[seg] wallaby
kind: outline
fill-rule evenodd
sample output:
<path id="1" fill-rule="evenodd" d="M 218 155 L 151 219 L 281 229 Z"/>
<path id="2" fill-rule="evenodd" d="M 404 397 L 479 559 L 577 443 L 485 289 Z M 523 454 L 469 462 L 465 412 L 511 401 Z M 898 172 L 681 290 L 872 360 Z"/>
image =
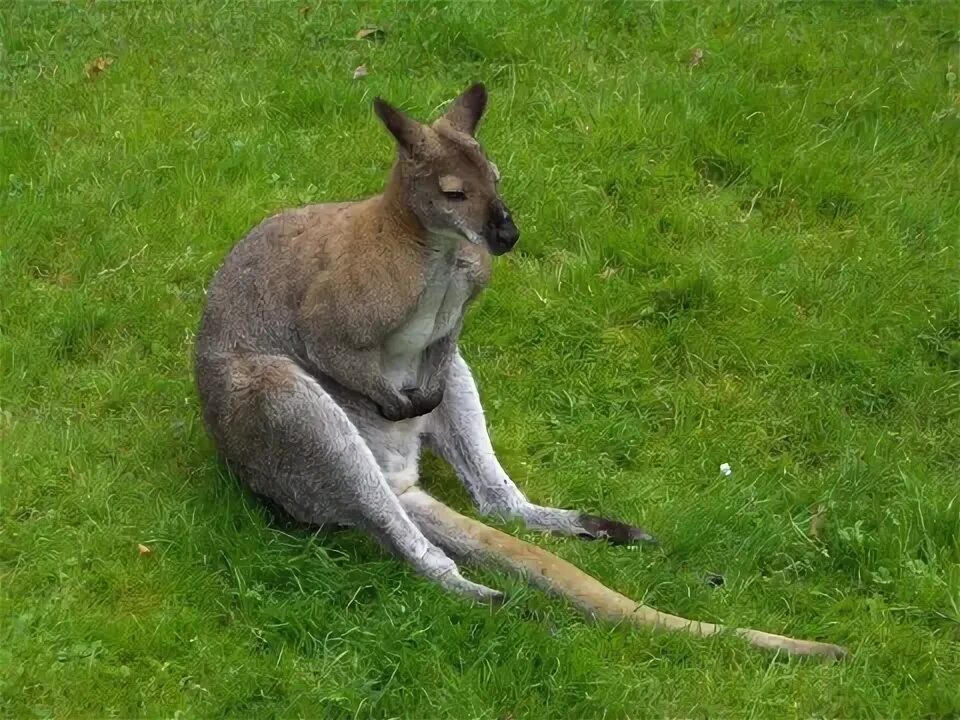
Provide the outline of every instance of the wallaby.
<path id="1" fill-rule="evenodd" d="M 612 519 L 532 504 L 506 474 L 494 454 L 474 380 L 457 347 L 465 309 L 489 280 L 491 257 L 511 250 L 520 234 L 498 191 L 499 174 L 474 137 L 487 103 L 485 86 L 476 83 L 455 99 L 444 114 L 431 124 L 421 124 L 378 97 L 373 109 L 396 141 L 397 157 L 383 193 L 360 201 L 315 205 L 283 211 L 263 221 L 232 249 L 210 285 L 196 345 L 196 375 L 205 423 L 227 465 L 258 495 L 264 496 L 303 523 L 353 526 L 369 533 L 425 576 L 451 591 L 482 602 L 500 599 L 501 593 L 464 578 L 451 556 L 493 562 L 526 576 L 532 584 L 569 599 L 589 616 L 710 635 L 724 628 L 665 614 L 632 601 L 546 551 L 455 512 L 418 487 L 418 459 L 423 445 L 451 464 L 482 514 L 501 519 L 515 518 L 536 530 L 626 544 L 653 540 L 645 531 Z M 753 644 L 797 654 L 841 656 L 845 650 L 835 645 L 797 640 L 748 629 L 736 629 Z"/>

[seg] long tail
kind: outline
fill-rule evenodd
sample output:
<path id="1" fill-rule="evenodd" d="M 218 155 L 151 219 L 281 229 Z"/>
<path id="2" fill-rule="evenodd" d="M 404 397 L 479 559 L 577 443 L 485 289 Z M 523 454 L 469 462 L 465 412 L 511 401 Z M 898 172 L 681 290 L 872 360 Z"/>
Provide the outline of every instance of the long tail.
<path id="1" fill-rule="evenodd" d="M 410 516 L 432 542 L 469 562 L 485 561 L 522 575 L 534 586 L 570 601 L 589 618 L 598 618 L 612 622 L 628 622 L 636 626 L 681 631 L 703 636 L 732 632 L 757 647 L 783 651 L 791 655 L 841 658 L 847 655 L 847 650 L 838 645 L 796 639 L 747 628 L 728 628 L 721 625 L 692 620 L 662 612 L 637 602 L 609 588 L 571 564 L 538 547 L 462 515 L 422 491 L 412 490 L 401 496 L 401 501 Z"/>

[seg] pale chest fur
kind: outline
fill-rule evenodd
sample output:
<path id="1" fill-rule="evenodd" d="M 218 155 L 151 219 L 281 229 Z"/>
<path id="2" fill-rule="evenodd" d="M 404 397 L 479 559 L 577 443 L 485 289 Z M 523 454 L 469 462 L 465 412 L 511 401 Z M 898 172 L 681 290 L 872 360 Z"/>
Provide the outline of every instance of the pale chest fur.
<path id="1" fill-rule="evenodd" d="M 487 283 L 488 268 L 477 250 L 469 247 L 463 247 L 445 257 L 439 257 L 425 269 L 423 289 L 414 308 L 401 325 L 389 337 L 383 347 L 382 364 L 384 374 L 398 387 L 407 388 L 417 384 L 424 353 L 429 346 L 454 332 L 462 317 L 468 301 L 474 294 L 478 286 Z"/>

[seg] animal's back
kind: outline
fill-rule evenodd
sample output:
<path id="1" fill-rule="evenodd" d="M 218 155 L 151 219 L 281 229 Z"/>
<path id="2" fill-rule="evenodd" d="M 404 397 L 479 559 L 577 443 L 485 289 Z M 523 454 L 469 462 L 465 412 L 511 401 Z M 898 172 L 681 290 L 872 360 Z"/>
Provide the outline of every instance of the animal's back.
<path id="1" fill-rule="evenodd" d="M 251 352 L 288 355 L 295 353 L 295 314 L 310 282 L 321 272 L 332 269 L 341 253 L 331 252 L 338 239 L 338 231 L 355 203 L 317 204 L 282 211 L 261 222 L 233 247 L 210 284 L 198 336 L 196 352 L 198 356 L 227 352 Z"/>
<path id="2" fill-rule="evenodd" d="M 209 286 L 195 346 L 195 376 L 206 423 L 214 431 L 230 392 L 232 362 L 246 354 L 298 358 L 297 314 L 304 294 L 320 272 L 329 271 L 342 254 L 336 247 L 342 240 L 338 233 L 357 202 L 314 205 L 282 211 L 263 220 L 232 248 Z"/>

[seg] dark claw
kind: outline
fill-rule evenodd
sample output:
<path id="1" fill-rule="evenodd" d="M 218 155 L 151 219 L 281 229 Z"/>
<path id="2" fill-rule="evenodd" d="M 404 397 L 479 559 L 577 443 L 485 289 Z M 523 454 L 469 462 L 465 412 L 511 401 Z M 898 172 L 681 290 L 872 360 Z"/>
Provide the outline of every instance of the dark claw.
<path id="1" fill-rule="evenodd" d="M 402 391 L 402 399 L 393 402 L 389 405 L 376 405 L 381 416 L 392 422 L 410 419 L 425 415 L 431 412 L 442 402 L 444 391 L 442 387 L 426 395 L 421 389 L 411 389 Z"/>
<path id="2" fill-rule="evenodd" d="M 444 386 L 433 390 L 428 393 L 421 388 L 403 391 L 410 402 L 411 409 L 411 417 L 416 417 L 428 414 L 434 410 L 442 401 L 444 393 Z"/>
<path id="3" fill-rule="evenodd" d="M 378 404 L 377 408 L 380 415 L 387 420 L 393 422 L 397 422 L 409 418 L 409 413 L 383 405 Z"/>
<path id="4" fill-rule="evenodd" d="M 657 540 L 644 530 L 618 521 L 587 514 L 582 514 L 579 522 L 588 534 L 580 536 L 589 539 L 603 539 L 614 545 L 630 545 L 642 543 L 657 544 Z"/>
<path id="5" fill-rule="evenodd" d="M 505 593 L 499 591 L 495 594 L 490 596 L 487 600 L 487 602 L 492 609 L 498 609 L 506 605 L 508 599 Z"/>

